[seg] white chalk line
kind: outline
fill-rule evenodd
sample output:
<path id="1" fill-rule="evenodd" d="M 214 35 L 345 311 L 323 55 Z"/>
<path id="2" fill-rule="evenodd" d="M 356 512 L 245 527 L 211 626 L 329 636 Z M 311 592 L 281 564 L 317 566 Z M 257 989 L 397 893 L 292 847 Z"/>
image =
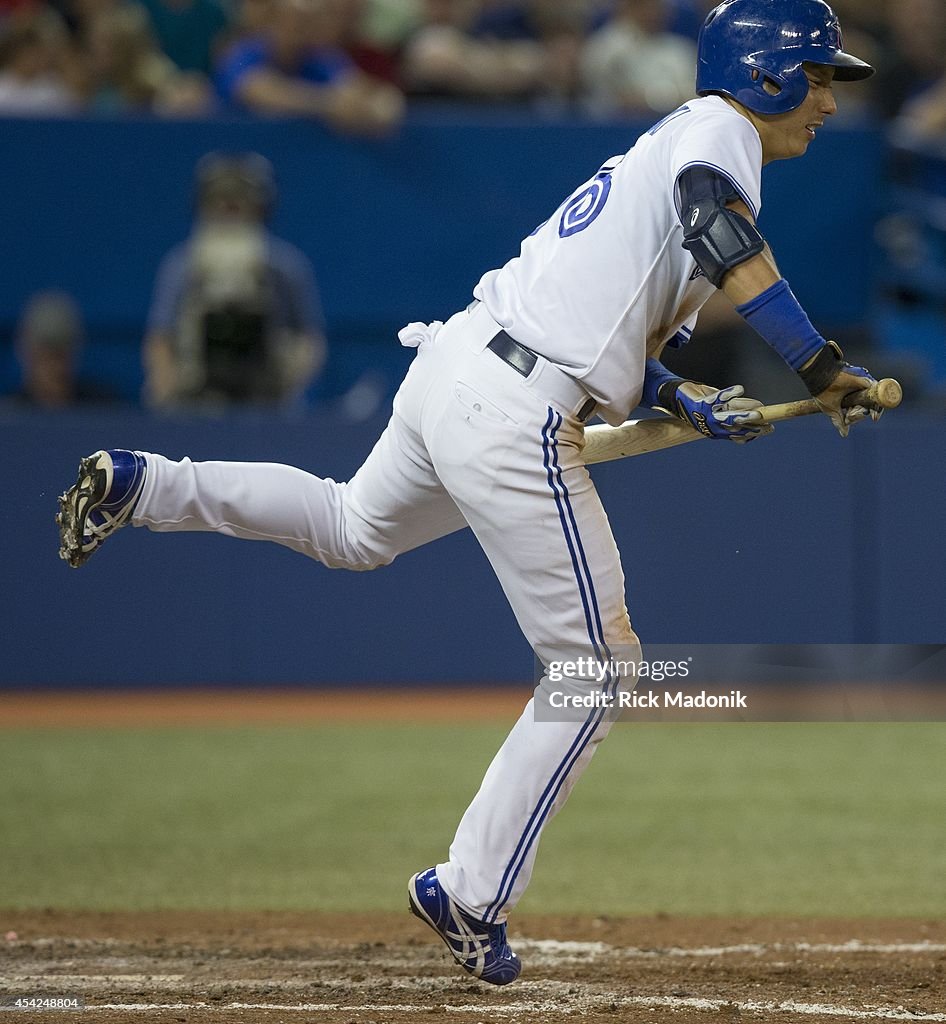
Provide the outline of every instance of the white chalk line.
<path id="1" fill-rule="evenodd" d="M 707 958 L 745 954 L 760 956 L 771 953 L 890 954 L 929 954 L 946 953 L 946 944 L 929 942 L 895 943 L 873 943 L 855 939 L 839 943 L 780 942 L 772 943 L 747 943 L 724 946 L 638 948 L 634 947 L 614 947 L 602 942 L 513 939 L 511 944 L 519 951 L 537 954 L 558 962 L 579 959 L 593 959 L 601 956 L 646 959 L 665 957 L 692 958 Z"/>
<path id="2" fill-rule="evenodd" d="M 612 1010 L 635 1007 L 710 1010 L 735 1009 L 748 1012 L 785 1013 L 826 1017 L 841 1017 L 866 1020 L 899 1020 L 925 1022 L 946 1022 L 946 1013 L 927 1014 L 917 1013 L 898 1006 L 894 1008 L 882 1007 L 863 1009 L 827 1004 L 811 1004 L 792 1001 L 774 1002 L 752 1000 L 746 1001 L 664 996 L 659 997 L 629 996 L 602 999 L 598 1004 L 583 1003 L 580 1007 L 569 1007 L 547 1000 L 539 1002 L 525 1001 L 501 1004 L 477 1003 L 436 1007 L 447 1013 L 514 1015 L 545 1013 L 565 1015 L 578 1015 L 606 1007 Z M 411 1004 L 368 1004 L 318 1003 L 290 1004 L 233 1002 L 228 1004 L 182 1003 L 160 1004 L 141 1003 L 123 1004 L 98 1004 L 84 1008 L 92 1011 L 139 1012 L 175 1010 L 189 1012 L 204 1010 L 224 1012 L 247 1010 L 289 1013 L 379 1013 L 429 1014 L 432 1006 Z"/>
<path id="3" fill-rule="evenodd" d="M 0 989 L 20 987 L 36 991 L 54 988 L 60 991 L 85 992 L 109 989 L 113 991 L 141 987 L 146 984 L 156 990 L 178 990 L 183 987 L 214 987 L 235 990 L 257 991 L 276 987 L 286 990 L 303 990 L 311 993 L 312 988 L 355 990 L 401 989 L 410 992 L 455 989 L 455 978 L 429 978 L 420 985 L 416 980 L 381 977 L 371 980 L 357 981 L 343 977 L 316 983 L 302 979 L 271 976 L 264 978 L 223 978 L 216 974 L 212 979 L 202 975 L 64 975 L 45 973 L 0 977 Z M 554 983 L 548 982 L 544 986 L 548 988 Z"/>
<path id="4" fill-rule="evenodd" d="M 581 941 L 534 939 L 511 936 L 515 950 L 548 958 L 557 962 L 566 962 L 574 958 L 621 957 L 632 959 L 650 959 L 662 957 L 693 958 L 707 958 L 745 954 L 761 956 L 770 953 L 891 954 L 933 954 L 946 953 L 946 944 L 931 941 L 887 943 L 851 939 L 840 943 L 783 942 L 765 943 L 746 943 L 716 946 L 684 947 L 618 947 L 599 941 Z M 23 944 L 41 948 L 57 945 L 92 950 L 96 947 L 114 947 L 120 944 L 118 940 L 110 939 L 31 938 Z M 333 967 L 351 962 L 348 959 L 319 959 L 305 962 Z M 19 943 L 7 943 L 7 949 L 15 948 Z M 372 963 L 388 961 L 372 957 Z M 248 960 L 254 958 L 255 954 L 247 953 Z"/>

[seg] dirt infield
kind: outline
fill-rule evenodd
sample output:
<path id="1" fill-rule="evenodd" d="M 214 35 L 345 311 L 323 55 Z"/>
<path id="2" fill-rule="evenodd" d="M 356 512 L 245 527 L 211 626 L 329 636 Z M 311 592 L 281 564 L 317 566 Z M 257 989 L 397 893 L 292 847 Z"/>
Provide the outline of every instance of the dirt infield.
<path id="1" fill-rule="evenodd" d="M 0 727 L 138 727 L 194 725 L 276 725 L 339 722 L 415 722 L 419 719 L 461 722 L 515 720 L 531 695 L 531 690 L 505 687 L 487 688 L 452 688 L 374 689 L 360 687 L 349 689 L 304 689 L 208 690 L 199 688 L 134 691 L 46 691 L 0 692 Z"/>
<path id="2" fill-rule="evenodd" d="M 649 918 L 638 919 L 523 917 L 509 931 L 525 962 L 520 981 L 502 990 L 480 984 L 459 970 L 433 935 L 410 915 L 345 915 L 269 913 L 68 913 L 51 911 L 0 913 L 0 998 L 43 996 L 82 998 L 85 1011 L 20 1011 L 18 1019 L 32 1021 L 177 1022 L 181 1024 L 278 1022 L 407 1024 L 421 1017 L 425 1024 L 495 1022 L 621 1021 L 689 1024 L 754 1019 L 796 1024 L 817 1019 L 946 1021 L 946 923 L 917 921 L 828 921 Z"/>

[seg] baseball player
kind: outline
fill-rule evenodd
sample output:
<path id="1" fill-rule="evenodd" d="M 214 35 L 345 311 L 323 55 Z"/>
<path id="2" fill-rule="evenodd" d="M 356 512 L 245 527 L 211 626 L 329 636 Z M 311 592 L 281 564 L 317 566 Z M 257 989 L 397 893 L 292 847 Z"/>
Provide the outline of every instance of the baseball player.
<path id="1" fill-rule="evenodd" d="M 843 50 L 837 17 L 823 0 L 726 0 L 710 13 L 700 34 L 696 96 L 648 130 L 627 153 L 609 159 L 522 242 L 519 255 L 481 277 L 470 306 L 444 322 L 414 323 L 400 331 L 401 343 L 417 349 L 383 435 L 351 481 L 339 484 L 284 465 L 180 460 L 133 451 L 99 451 L 81 461 L 77 483 L 60 499 L 61 556 L 81 566 L 115 530 L 127 523 L 159 532 L 199 530 L 280 543 L 331 567 L 370 570 L 430 541 L 469 525 L 489 558 L 523 632 L 543 665 L 566 654 L 603 669 L 570 681 L 588 694 L 611 691 L 622 682 L 608 667 L 614 653 L 639 650 L 627 612 L 621 563 L 607 517 L 582 459 L 584 425 L 594 415 L 619 425 L 638 404 L 667 410 L 714 438 L 746 443 L 767 430 L 741 386 L 721 388 L 676 378 L 657 361 L 662 348 L 687 341 L 700 308 L 717 288 L 801 378 L 842 435 L 867 409 L 842 409 L 842 397 L 874 383 L 868 371 L 847 364 L 838 348 L 819 334 L 781 276 L 758 226 L 761 168 L 770 161 L 803 155 L 835 108 L 832 81 L 866 79 L 874 69 Z M 462 967 L 485 982 L 503 986 L 519 977 L 520 961 L 507 942 L 505 921 L 528 885 L 542 829 L 563 805 L 612 723 L 600 703 L 574 722 L 536 715 L 548 682 L 546 675 L 492 762 L 443 862 L 410 878 L 410 909 L 439 934 Z"/>

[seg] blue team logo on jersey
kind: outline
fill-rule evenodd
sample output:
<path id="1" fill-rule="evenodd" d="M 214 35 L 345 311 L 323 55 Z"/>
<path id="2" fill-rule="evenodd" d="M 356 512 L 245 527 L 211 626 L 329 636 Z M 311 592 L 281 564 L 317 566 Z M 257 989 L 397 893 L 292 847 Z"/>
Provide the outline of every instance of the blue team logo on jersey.
<path id="1" fill-rule="evenodd" d="M 599 215 L 606 204 L 611 187 L 611 174 L 607 172 L 598 174 L 592 182 L 566 204 L 560 220 L 558 232 L 561 238 L 568 237 L 586 229 Z"/>

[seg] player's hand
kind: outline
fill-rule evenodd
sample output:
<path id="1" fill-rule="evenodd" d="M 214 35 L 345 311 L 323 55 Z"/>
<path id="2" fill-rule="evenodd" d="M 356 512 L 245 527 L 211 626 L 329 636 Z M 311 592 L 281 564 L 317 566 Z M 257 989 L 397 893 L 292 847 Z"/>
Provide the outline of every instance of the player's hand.
<path id="1" fill-rule="evenodd" d="M 883 409 L 860 406 L 843 407 L 842 402 L 847 395 L 866 389 L 877 382 L 867 369 L 846 363 L 840 348 L 833 342 L 829 342 L 824 353 L 814 358 L 820 359 L 823 365 L 820 379 L 806 380 L 815 399 L 823 412 L 829 417 L 841 436 L 846 437 L 852 424 L 869 415 L 875 422 L 882 413 Z M 804 367 L 801 376 L 804 380 L 807 372 Z M 825 387 L 825 380 L 829 381 Z"/>
<path id="2" fill-rule="evenodd" d="M 689 423 L 707 437 L 726 439 L 739 443 L 745 443 L 773 431 L 773 427 L 763 422 L 758 411 L 762 403 L 756 400 L 744 397 L 744 388 L 740 385 L 720 389 L 690 381 L 685 381 L 676 387 L 672 398 L 671 411 L 680 418 Z"/>

